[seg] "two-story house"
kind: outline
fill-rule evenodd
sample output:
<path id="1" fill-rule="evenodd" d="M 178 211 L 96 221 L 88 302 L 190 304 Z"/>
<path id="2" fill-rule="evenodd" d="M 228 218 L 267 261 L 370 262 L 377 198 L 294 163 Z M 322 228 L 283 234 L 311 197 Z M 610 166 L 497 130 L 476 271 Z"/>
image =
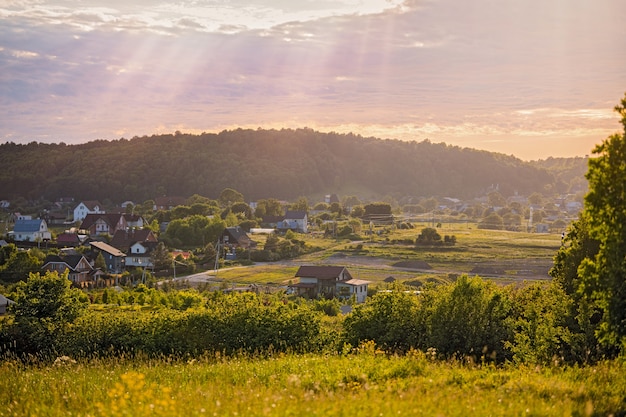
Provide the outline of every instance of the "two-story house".
<path id="1" fill-rule="evenodd" d="M 307 213 L 304 211 L 299 211 L 287 210 L 282 220 L 277 223 L 277 228 L 281 231 L 285 231 L 290 230 L 295 231 L 301 233 L 307 233 L 308 229 L 308 224 Z"/>
<path id="2" fill-rule="evenodd" d="M 104 214 L 105 211 L 102 205 L 97 201 L 81 201 L 74 209 L 73 217 L 75 222 L 84 220 L 88 214 Z"/>
<path id="3" fill-rule="evenodd" d="M 118 274 L 123 272 L 125 263 L 125 259 L 126 255 L 118 249 L 104 242 L 93 241 L 89 243 L 93 250 L 97 253 L 101 253 L 105 261 L 106 267 L 106 272 L 113 274 Z"/>
<path id="4" fill-rule="evenodd" d="M 87 231 L 89 235 L 94 236 L 105 235 L 107 234 L 112 236 L 119 230 L 126 230 L 128 226 L 125 215 L 118 213 L 113 213 L 95 214 L 91 213 L 86 215 L 80 226 L 80 229 Z"/>
<path id="5" fill-rule="evenodd" d="M 68 279 L 77 286 L 82 287 L 86 287 L 94 284 L 94 276 L 93 278 L 94 269 L 85 256 L 77 253 L 68 253 L 70 254 L 48 255 L 45 259 L 42 269 L 46 271 L 55 271 L 61 274 L 68 270 Z"/>

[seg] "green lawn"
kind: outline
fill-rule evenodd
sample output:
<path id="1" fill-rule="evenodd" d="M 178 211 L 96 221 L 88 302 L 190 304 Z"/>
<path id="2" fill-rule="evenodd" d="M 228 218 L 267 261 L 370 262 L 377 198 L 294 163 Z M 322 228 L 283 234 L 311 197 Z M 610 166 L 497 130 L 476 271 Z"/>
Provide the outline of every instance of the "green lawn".
<path id="1" fill-rule="evenodd" d="M 8 360 L 0 363 L 0 416 L 200 416 L 395 416 L 399 415 L 418 416 L 561 416 L 622 415 L 626 410 L 626 369 L 623 362 L 615 361 L 588 367 L 547 368 L 506 366 L 501 368 L 456 362 L 430 361 L 426 354 L 414 353 L 401 357 L 388 357 L 367 347 L 364 353 L 344 355 L 281 355 L 269 358 L 223 358 L 217 357 L 183 360 L 96 360 L 75 362 L 68 358 L 61 358 L 53 365 L 24 365 Z"/>

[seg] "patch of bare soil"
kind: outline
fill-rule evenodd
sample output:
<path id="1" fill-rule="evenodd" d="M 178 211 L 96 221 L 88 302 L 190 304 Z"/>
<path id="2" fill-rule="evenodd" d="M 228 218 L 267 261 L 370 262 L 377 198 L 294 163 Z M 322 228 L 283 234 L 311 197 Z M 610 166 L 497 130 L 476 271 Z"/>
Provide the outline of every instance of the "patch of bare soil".
<path id="1" fill-rule="evenodd" d="M 409 261 L 402 261 L 395 263 L 392 265 L 393 267 L 410 269 L 425 270 L 429 270 L 433 268 L 426 262 L 422 260 L 411 260 Z"/>

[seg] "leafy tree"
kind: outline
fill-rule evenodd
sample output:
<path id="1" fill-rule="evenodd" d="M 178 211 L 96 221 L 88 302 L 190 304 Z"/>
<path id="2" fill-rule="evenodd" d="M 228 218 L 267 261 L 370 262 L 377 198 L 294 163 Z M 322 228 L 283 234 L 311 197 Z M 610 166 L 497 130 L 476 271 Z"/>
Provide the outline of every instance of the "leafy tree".
<path id="1" fill-rule="evenodd" d="M 306 197 L 299 197 L 297 201 L 296 201 L 290 205 L 290 210 L 299 211 L 303 211 L 307 213 L 309 209 L 309 205 L 308 201 Z"/>
<path id="2" fill-rule="evenodd" d="M 342 202 L 342 206 L 348 208 L 350 208 L 362 204 L 358 197 L 351 195 L 352 196 L 347 196 L 343 198 Z"/>
<path id="3" fill-rule="evenodd" d="M 534 192 L 528 197 L 528 201 L 531 205 L 535 205 L 539 206 L 542 205 L 543 201 L 543 197 L 540 193 L 536 192 Z"/>
<path id="4" fill-rule="evenodd" d="M 522 218 L 521 215 L 513 213 L 508 213 L 502 216 L 503 221 L 503 225 L 506 230 L 516 231 L 520 230 Z"/>
<path id="5" fill-rule="evenodd" d="M 151 254 L 151 260 L 153 264 L 156 271 L 164 270 L 170 268 L 172 261 L 172 257 L 168 250 L 163 242 L 159 242 Z"/>
<path id="6" fill-rule="evenodd" d="M 495 207 L 504 207 L 507 205 L 506 200 L 499 192 L 495 191 L 494 191 L 488 194 L 488 202 L 490 206 Z"/>
<path id="7" fill-rule="evenodd" d="M 320 202 L 316 204 L 315 205 L 313 208 L 314 210 L 319 211 L 329 210 L 330 205 L 324 202 Z"/>
<path id="8" fill-rule="evenodd" d="M 572 361 L 572 349 L 575 337 L 570 328 L 571 299 L 556 282 L 548 284 L 537 283 L 513 290 L 513 310 L 511 316 L 514 332 L 513 340 L 506 344 L 513 351 L 515 361 L 542 364 L 551 364 L 554 359 Z"/>
<path id="9" fill-rule="evenodd" d="M 478 226 L 479 229 L 483 229 L 502 230 L 504 227 L 504 222 L 501 216 L 494 212 L 493 212 L 482 218 L 479 223 Z"/>
<path id="10" fill-rule="evenodd" d="M 237 202 L 232 205 L 230 209 L 232 213 L 236 214 L 240 214 L 246 219 L 250 219 L 252 216 L 252 211 L 250 207 L 247 203 L 243 202 Z"/>
<path id="11" fill-rule="evenodd" d="M 356 218 L 360 218 L 364 216 L 365 214 L 365 210 L 363 206 L 361 205 L 357 205 L 352 207 L 352 212 L 351 210 L 350 216 Z"/>
<path id="12" fill-rule="evenodd" d="M 47 319 L 54 323 L 70 323 L 80 316 L 87 306 L 85 298 L 80 290 L 71 288 L 71 283 L 67 277 L 67 272 L 60 275 L 56 272 L 47 271 L 43 276 L 38 273 L 31 273 L 27 281 L 20 282 L 16 288 L 16 303 L 14 311 L 16 320 L 31 319 Z"/>
<path id="13" fill-rule="evenodd" d="M 377 202 L 375 203 L 371 203 L 364 206 L 365 216 L 390 215 L 392 214 L 391 204 L 383 202 Z"/>
<path id="14" fill-rule="evenodd" d="M 329 211 L 338 215 L 341 215 L 343 210 L 339 202 L 334 202 L 330 204 L 330 206 Z"/>
<path id="15" fill-rule="evenodd" d="M 239 192 L 233 189 L 229 188 L 225 188 L 220 194 L 219 201 L 222 207 L 228 207 L 235 203 L 240 202 L 244 202 L 244 195 Z"/>
<path id="16" fill-rule="evenodd" d="M 4 264 L 0 266 L 0 280 L 7 282 L 14 282 L 27 279 L 28 275 L 39 271 L 42 265 L 41 260 L 30 251 L 18 251 L 15 245 L 11 244 L 4 248 L 4 256 L 8 256 L 8 258 Z"/>
<path id="17" fill-rule="evenodd" d="M 441 242 L 442 238 L 440 234 L 438 233 L 436 229 L 432 228 L 424 228 L 418 236 L 416 242 L 417 245 L 433 245 Z"/>
<path id="18" fill-rule="evenodd" d="M 262 199 L 257 202 L 257 207 L 255 211 L 255 217 L 274 216 L 280 216 L 284 215 L 283 205 L 276 199 L 271 198 L 269 199 Z"/>
<path id="19" fill-rule="evenodd" d="M 107 271 L 106 262 L 101 252 L 99 252 L 94 262 L 94 267 L 101 270 L 105 272 Z"/>
<path id="20" fill-rule="evenodd" d="M 439 204 L 437 199 L 433 197 L 430 197 L 430 198 L 422 200 L 420 204 L 424 209 L 426 212 L 430 212 L 434 210 L 438 207 L 438 203 Z"/>
<path id="21" fill-rule="evenodd" d="M 599 307 L 603 314 L 597 333 L 599 341 L 606 347 L 616 353 L 626 348 L 626 212 L 624 208 L 626 203 L 626 94 L 614 110 L 620 114 L 624 132 L 609 136 L 592 151 L 597 156 L 589 159 L 589 167 L 586 176 L 589 182 L 589 191 L 585 198 L 584 212 L 589 224 L 589 236 L 599 242 L 599 250 L 592 259 L 584 258 L 578 270 L 581 280 L 582 290 L 587 300 Z"/>
<path id="22" fill-rule="evenodd" d="M 418 346 L 424 331 L 420 326 L 419 314 L 420 310 L 419 302 L 415 296 L 404 292 L 398 287 L 396 291 L 375 294 L 368 303 L 360 305 L 344 320 L 344 325 L 346 341 L 354 346 L 356 346 L 365 341 L 374 341 L 378 346 L 391 351 L 407 351 Z"/>
<path id="23" fill-rule="evenodd" d="M 462 355 L 486 356 L 498 359 L 506 358 L 508 354 L 504 343 L 511 338 L 511 329 L 508 320 L 511 308 L 509 299 L 502 289 L 498 287 L 492 282 L 485 281 L 478 277 L 469 277 L 463 274 L 455 283 L 428 289 L 423 294 L 423 315 L 426 325 L 426 347 L 434 347 L 439 352 L 447 356 Z"/>

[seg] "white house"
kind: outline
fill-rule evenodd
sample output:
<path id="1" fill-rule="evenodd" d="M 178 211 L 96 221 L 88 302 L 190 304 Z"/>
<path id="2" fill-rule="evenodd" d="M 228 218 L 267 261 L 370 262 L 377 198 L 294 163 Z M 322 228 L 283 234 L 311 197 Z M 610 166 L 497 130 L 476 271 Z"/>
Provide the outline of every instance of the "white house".
<path id="1" fill-rule="evenodd" d="M 74 221 L 80 221 L 84 220 L 87 214 L 104 214 L 105 212 L 101 204 L 97 201 L 83 201 L 77 205 L 74 209 Z"/>
<path id="2" fill-rule="evenodd" d="M 302 233 L 307 233 L 308 229 L 308 222 L 307 215 L 305 211 L 294 211 L 288 210 L 285 215 L 283 220 L 277 223 L 277 228 L 282 231 L 291 230 Z"/>
<path id="3" fill-rule="evenodd" d="M 338 297 L 344 299 L 350 299 L 353 295 L 357 303 L 361 303 L 365 302 L 367 296 L 369 281 L 357 279 L 352 279 L 336 283 Z"/>
<path id="4" fill-rule="evenodd" d="M 13 231 L 8 234 L 16 241 L 30 241 L 32 242 L 50 240 L 51 238 L 51 234 L 48 229 L 46 221 L 42 219 L 30 219 L 26 220 L 20 219 L 15 222 Z"/>
<path id="5" fill-rule="evenodd" d="M 153 263 L 151 257 L 151 253 L 155 245 L 152 244 L 152 242 L 135 242 L 130 246 L 127 254 L 125 260 L 125 266 L 128 267 L 153 268 Z"/>

